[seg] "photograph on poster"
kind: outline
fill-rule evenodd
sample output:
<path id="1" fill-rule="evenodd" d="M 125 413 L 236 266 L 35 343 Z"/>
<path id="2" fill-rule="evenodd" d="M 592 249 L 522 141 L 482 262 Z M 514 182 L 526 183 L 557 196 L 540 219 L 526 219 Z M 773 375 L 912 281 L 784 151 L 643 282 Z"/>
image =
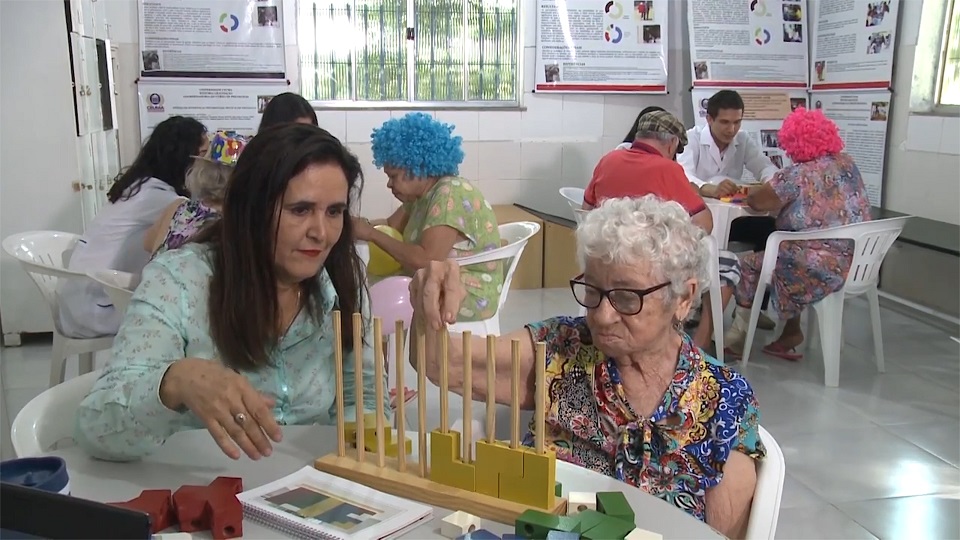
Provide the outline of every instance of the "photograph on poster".
<path id="1" fill-rule="evenodd" d="M 787 23 L 783 25 L 783 41 L 786 43 L 802 43 L 803 41 L 802 25 L 795 23 Z"/>
<path id="2" fill-rule="evenodd" d="M 708 79 L 709 75 L 707 63 L 703 61 L 694 62 L 694 66 L 695 78 L 698 80 Z"/>
<path id="3" fill-rule="evenodd" d="M 815 66 L 816 76 L 819 83 L 825 80 L 825 61 L 815 61 Z"/>
<path id="4" fill-rule="evenodd" d="M 868 38 L 866 54 L 876 54 L 882 51 L 889 49 L 892 39 L 891 33 L 888 31 L 873 32 Z"/>
<path id="5" fill-rule="evenodd" d="M 890 11 L 889 0 L 885 0 L 880 2 L 870 2 L 867 7 L 866 22 L 865 26 L 869 27 L 878 25 L 882 23 L 886 14 Z"/>
<path id="6" fill-rule="evenodd" d="M 257 113 L 262 115 L 270 101 L 274 96 L 272 95 L 257 95 Z"/>
<path id="7" fill-rule="evenodd" d="M 761 142 L 763 147 L 770 148 L 779 148 L 778 130 L 769 129 L 765 129 L 760 131 Z"/>
<path id="8" fill-rule="evenodd" d="M 644 43 L 660 43 L 661 35 L 661 29 L 660 25 L 644 25 L 642 32 L 642 38 Z"/>
<path id="9" fill-rule="evenodd" d="M 785 3 L 782 7 L 783 20 L 789 22 L 798 22 L 802 21 L 802 8 L 800 4 L 793 4 Z"/>
<path id="10" fill-rule="evenodd" d="M 773 153 L 769 151 L 763 151 L 764 155 L 768 157 L 773 164 L 777 167 L 782 169 L 784 165 L 783 162 L 783 158 L 781 155 Z"/>
<path id="11" fill-rule="evenodd" d="M 636 18 L 640 20 L 649 21 L 654 20 L 654 2 L 651 0 L 634 0 L 634 13 Z"/>
<path id="12" fill-rule="evenodd" d="M 822 109 L 822 102 L 819 100 L 817 100 L 814 108 L 820 110 L 818 109 Z"/>
<path id="13" fill-rule="evenodd" d="M 156 71 L 161 70 L 161 65 L 159 59 L 159 53 L 155 50 L 142 51 L 143 69 L 145 71 Z"/>
<path id="14" fill-rule="evenodd" d="M 889 102 L 883 101 L 876 101 L 871 103 L 870 121 L 886 121 Z"/>
<path id="15" fill-rule="evenodd" d="M 797 108 L 802 107 L 806 108 L 807 104 L 807 98 L 790 98 L 790 104 L 791 112 L 796 110 Z"/>
<path id="16" fill-rule="evenodd" d="M 559 82 L 561 81 L 560 74 L 560 68 L 558 64 L 554 63 L 552 64 L 548 64 L 544 66 L 545 74 L 545 81 L 549 83 Z"/>
<path id="17" fill-rule="evenodd" d="M 274 27 L 278 26 L 278 6 L 261 6 L 257 8 L 257 12 L 258 26 L 263 27 Z"/>

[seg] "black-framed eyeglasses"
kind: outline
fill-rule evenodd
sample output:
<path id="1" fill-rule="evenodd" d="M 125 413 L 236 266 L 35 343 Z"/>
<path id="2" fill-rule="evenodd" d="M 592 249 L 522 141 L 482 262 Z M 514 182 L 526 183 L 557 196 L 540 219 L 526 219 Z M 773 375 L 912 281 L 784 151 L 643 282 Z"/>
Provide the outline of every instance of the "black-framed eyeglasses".
<path id="1" fill-rule="evenodd" d="M 645 296 L 661 289 L 671 284 L 670 280 L 646 289 L 635 289 L 619 288 L 604 290 L 582 281 L 584 276 L 582 274 L 569 281 L 571 289 L 576 300 L 580 305 L 588 309 L 595 309 L 601 304 L 604 298 L 608 299 L 611 305 L 618 313 L 628 316 L 636 315 L 642 311 Z"/>

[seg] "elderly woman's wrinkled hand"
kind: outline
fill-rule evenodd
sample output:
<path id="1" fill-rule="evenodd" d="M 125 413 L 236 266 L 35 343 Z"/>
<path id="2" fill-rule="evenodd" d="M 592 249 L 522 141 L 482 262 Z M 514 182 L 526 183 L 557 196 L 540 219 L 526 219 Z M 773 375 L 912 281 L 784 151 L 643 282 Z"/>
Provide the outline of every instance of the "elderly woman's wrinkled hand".
<path id="1" fill-rule="evenodd" d="M 459 265 L 454 260 L 432 261 L 425 267 L 417 271 L 410 282 L 410 298 L 415 311 L 427 326 L 435 330 L 439 330 L 446 324 L 454 324 L 461 305 L 466 296 L 466 290 L 461 281 Z"/>

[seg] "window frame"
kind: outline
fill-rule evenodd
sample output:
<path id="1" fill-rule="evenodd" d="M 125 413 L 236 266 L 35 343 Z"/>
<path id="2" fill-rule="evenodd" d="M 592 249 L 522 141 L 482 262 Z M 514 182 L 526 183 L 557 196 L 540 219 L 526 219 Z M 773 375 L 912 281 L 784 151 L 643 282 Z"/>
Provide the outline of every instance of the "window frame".
<path id="1" fill-rule="evenodd" d="M 940 104 L 950 30 L 959 33 L 960 28 L 951 28 L 953 10 L 959 0 L 947 0 L 943 2 L 928 0 L 923 3 L 919 33 L 914 60 L 910 99 L 910 112 L 914 115 L 937 116 L 960 116 L 960 105 Z M 930 57 L 936 58 L 936 66 L 928 67 Z"/>
<path id="2" fill-rule="evenodd" d="M 465 111 L 499 110 L 501 111 L 524 110 L 524 45 L 525 4 L 531 0 L 514 0 L 516 5 L 516 69 L 514 74 L 517 99 L 508 101 L 426 101 L 408 100 L 392 101 L 342 100 L 308 100 L 315 110 L 387 110 L 410 111 L 440 111 L 444 110 Z M 407 54 L 407 86 L 412 96 L 416 81 L 416 39 L 406 40 Z M 297 34 L 296 66 L 298 77 L 298 94 L 303 75 L 300 59 L 299 6 L 301 0 L 296 0 L 294 30 Z M 415 20 L 415 0 L 403 0 L 406 4 L 408 22 Z M 355 73 L 357 65 L 353 64 L 351 68 Z M 470 0 L 463 0 L 465 4 Z"/>

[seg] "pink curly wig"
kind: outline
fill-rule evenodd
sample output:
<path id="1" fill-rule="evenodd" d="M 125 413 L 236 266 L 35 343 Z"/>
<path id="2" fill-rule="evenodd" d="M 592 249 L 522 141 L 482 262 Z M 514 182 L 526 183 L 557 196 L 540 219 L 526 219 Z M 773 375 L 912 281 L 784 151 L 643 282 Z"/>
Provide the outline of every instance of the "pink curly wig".
<path id="1" fill-rule="evenodd" d="M 844 141 L 840 138 L 837 126 L 823 114 L 822 110 L 808 110 L 803 107 L 799 107 L 786 117 L 778 133 L 779 145 L 791 160 L 799 163 L 811 161 L 821 157 L 840 153 L 844 147 Z"/>

